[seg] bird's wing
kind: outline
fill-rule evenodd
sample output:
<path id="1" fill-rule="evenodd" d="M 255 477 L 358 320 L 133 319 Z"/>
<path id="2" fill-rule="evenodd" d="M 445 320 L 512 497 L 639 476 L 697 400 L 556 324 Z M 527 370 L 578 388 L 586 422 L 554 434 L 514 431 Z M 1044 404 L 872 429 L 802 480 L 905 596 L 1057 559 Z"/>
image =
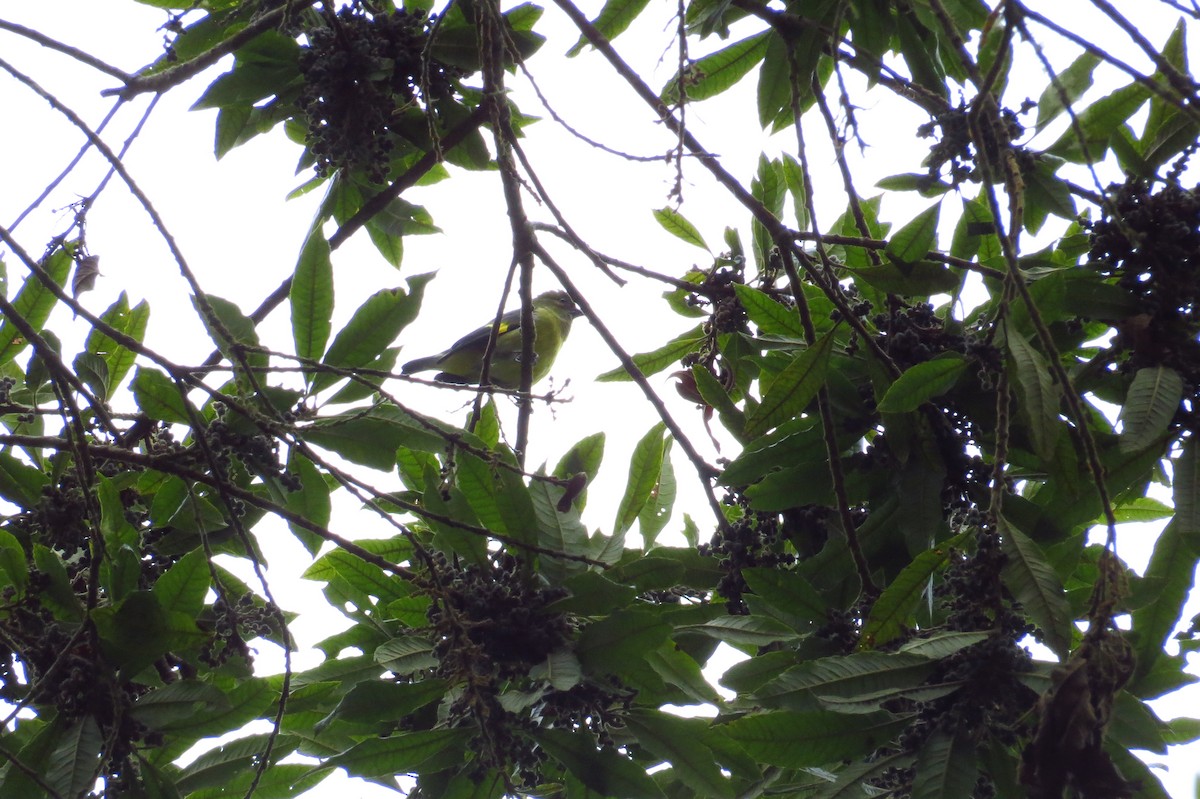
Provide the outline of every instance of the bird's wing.
<path id="1" fill-rule="evenodd" d="M 473 348 L 478 348 L 481 352 L 490 336 L 494 325 L 488 324 L 464 336 L 447 349 L 440 360 L 445 360 L 453 354 Z M 517 309 L 506 313 L 501 317 L 498 332 L 498 351 L 500 340 L 513 331 L 521 329 L 521 311 Z"/>

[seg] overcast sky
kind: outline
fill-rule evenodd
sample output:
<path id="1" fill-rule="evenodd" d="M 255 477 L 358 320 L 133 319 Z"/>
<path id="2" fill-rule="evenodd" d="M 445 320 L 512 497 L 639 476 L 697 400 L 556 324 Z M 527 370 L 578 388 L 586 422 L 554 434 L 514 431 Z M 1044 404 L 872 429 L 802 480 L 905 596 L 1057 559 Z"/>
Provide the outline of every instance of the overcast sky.
<path id="1" fill-rule="evenodd" d="M 308 177 L 293 172 L 300 150 L 276 130 L 214 162 L 212 150 L 214 111 L 187 111 L 219 69 L 163 96 L 126 162 L 157 208 L 206 289 L 251 310 L 290 273 L 319 198 L 316 194 L 285 203 L 283 197 Z M 334 254 L 337 298 L 335 331 L 368 294 L 418 273 L 439 271 L 426 296 L 431 309 L 404 333 L 402 359 L 436 352 L 492 313 L 512 253 L 497 175 L 456 172 L 451 181 L 406 193 L 405 198 L 427 206 L 445 235 L 408 238 L 401 270 L 390 268 L 362 234 Z M 708 255 L 663 233 L 650 211 L 668 205 L 675 167 L 663 162 L 635 164 L 595 151 L 551 123 L 522 78 L 516 78 L 517 102 L 525 112 L 547 118 L 530 129 L 526 147 L 542 180 L 573 226 L 598 250 L 664 273 L 680 275 L 691 265 L 708 266 Z M 585 518 L 592 528 L 610 529 L 633 445 L 657 419 L 629 384 L 596 384 L 591 378 L 617 364 L 593 330 L 579 322 L 552 375 L 571 402 L 537 410 L 529 463 L 554 462 L 574 441 L 601 429 L 609 435 L 606 457 Z M 153 308 L 147 342 L 177 362 L 196 362 L 212 349 L 187 300 L 187 289 L 163 243 L 127 191 L 115 181 L 89 217 L 88 246 L 100 259 L 102 278 L 82 302 L 97 313 L 125 290 L 132 304 L 147 298 Z M 620 150 L 646 155 L 666 153 L 673 138 L 590 50 L 570 61 L 560 56 L 577 36 L 552 6 L 538 29 L 552 41 L 529 65 L 556 111 L 578 129 Z M 61 1 L 0 4 L 0 16 L 47 33 L 132 72 L 161 53 L 163 12 L 131 2 Z M 0 87 L 6 160 L 0 197 L 0 223 L 8 225 L 76 153 L 84 138 L 47 105 L 7 78 Z M 635 278 L 622 290 L 594 271 L 584 259 L 556 244 L 552 247 L 629 351 L 650 350 L 695 323 L 666 313 L 659 285 Z M 701 142 L 747 183 L 761 151 L 795 150 L 794 134 L 769 139 L 758 129 L 753 77 L 728 95 L 688 108 L 687 121 Z M 877 178 L 912 169 L 927 144 L 915 136 L 921 117 L 879 96 L 857 116 L 870 149 L 863 155 L 851 148 L 861 192 L 868 193 Z M 112 105 L 98 94 L 114 80 L 0 30 L 0 56 L 32 76 L 95 127 Z M 294 579 L 308 560 L 281 527 L 271 559 L 272 586 L 285 609 L 305 612 L 297 636 L 307 646 L 327 634 L 340 616 L 329 616 L 318 584 Z M 682 210 L 719 252 L 723 227 L 736 226 L 749 243 L 749 217 L 695 164 L 687 164 Z M 92 191 L 104 167 L 93 154 L 17 231 L 17 238 L 35 255 L 69 223 L 68 203 Z M 657 88 L 669 78 L 677 56 L 670 46 L 669 3 L 662 17 L 617 40 L 617 48 Z M 845 205 L 822 128 L 808 130 L 821 224 L 829 225 Z M 736 453 L 714 451 L 696 413 L 661 375 L 651 381 L 696 445 L 711 460 Z M 462 421 L 469 394 L 390 386 L 408 402 L 435 415 Z M 685 461 L 677 459 L 680 502 L 668 531 L 680 529 L 682 508 L 706 528 L 707 511 Z M 1160 46 L 1176 17 L 1158 3 L 1124 0 L 1151 41 Z M 1167 783 L 1174 797 L 1190 795 L 1200 750 L 1191 746 L 1191 757 L 1177 752 Z M 351 536 L 391 533 L 346 501 L 334 528 Z M 114 148 L 124 141 L 149 101 L 143 96 L 121 111 L 104 137 Z M 885 202 L 884 218 L 903 224 L 929 203 L 908 194 Z M 264 340 L 291 347 L 286 305 L 260 328 Z M 1081 0 L 1042 4 L 1081 31 L 1088 30 Z M 81 340 L 87 330 L 60 310 L 49 324 L 70 344 L 69 329 Z M 1140 569 L 1149 550 L 1121 541 L 1121 554 Z M 310 797 L 346 795 L 340 780 L 329 780 Z M 1176 698 L 1160 714 L 1200 713 Z M 24 271 L 8 257 L 10 296 Z M 363 798 L 395 795 L 369 785 L 352 791 Z M 1050 51 L 1059 68 L 1073 60 L 1075 51 Z M 297 656 L 298 667 L 312 666 L 317 657 L 311 651 Z M 1149 72 L 1137 53 L 1113 52 Z M 725 44 L 715 40 L 698 45 L 693 57 Z M 536 290 L 554 287 L 550 274 L 539 274 Z M 269 645 L 263 648 L 261 664 L 279 662 Z M 531 216 L 549 221 L 549 214 L 527 201 Z M 1035 100 L 1044 78 L 1027 78 Z M 584 3 L 592 15 L 600 3 Z"/>

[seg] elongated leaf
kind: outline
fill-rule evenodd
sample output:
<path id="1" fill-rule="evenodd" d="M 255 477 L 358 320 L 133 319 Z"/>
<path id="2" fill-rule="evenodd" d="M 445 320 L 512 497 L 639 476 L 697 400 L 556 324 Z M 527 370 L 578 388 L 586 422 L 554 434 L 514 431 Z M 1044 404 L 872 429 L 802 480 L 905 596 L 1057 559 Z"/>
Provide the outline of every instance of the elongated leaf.
<path id="1" fill-rule="evenodd" d="M 787 421 L 802 412 L 817 394 L 825 380 L 833 341 L 832 330 L 801 353 L 773 380 L 758 406 L 747 415 L 744 435 L 749 439 L 755 438 Z"/>
<path id="2" fill-rule="evenodd" d="M 86 344 L 87 352 L 101 357 L 107 365 L 108 371 L 105 396 L 112 396 L 132 367 L 136 358 L 136 353 L 121 345 L 95 327 L 89 335 Z M 103 322 L 139 343 L 143 341 L 150 313 L 149 305 L 143 301 L 133 308 L 129 308 L 126 293 L 122 292 L 101 316 Z"/>
<path id="3" fill-rule="evenodd" d="M 29 275 L 11 302 L 15 314 L 23 319 L 35 330 L 40 331 L 59 299 L 34 275 Z M 11 361 L 29 343 L 7 316 L 0 325 L 0 365 Z M 64 285 L 73 263 L 71 250 L 61 247 L 41 263 L 54 283 L 60 287 Z"/>
<path id="4" fill-rule="evenodd" d="M 804 330 L 797 310 L 784 305 L 760 290 L 741 284 L 734 284 L 734 290 L 749 319 L 763 335 L 785 337 L 792 337 L 798 340 L 803 340 Z"/>
<path id="5" fill-rule="evenodd" d="M 890 239 L 885 251 L 886 255 L 903 270 L 923 260 L 931 250 L 935 249 L 937 227 L 940 216 L 940 201 L 924 211 L 897 231 Z"/>
<path id="6" fill-rule="evenodd" d="M 1150 90 L 1141 84 L 1135 82 L 1112 92 L 1093 103 L 1077 115 L 1077 124 L 1084 137 L 1082 143 L 1074 125 L 1067 129 L 1060 138 L 1046 149 L 1046 153 L 1076 163 L 1082 163 L 1088 158 L 1095 162 L 1103 159 L 1113 135 L 1151 96 Z"/>
<path id="7" fill-rule="evenodd" d="M 663 530 L 671 517 L 676 496 L 676 482 L 670 454 L 672 439 L 667 437 L 661 462 L 661 466 L 657 482 L 638 515 L 638 528 L 646 548 L 652 547 L 659 532 Z"/>
<path id="8" fill-rule="evenodd" d="M 460 762 L 465 753 L 465 745 L 470 733 L 464 729 L 441 729 L 398 733 L 386 738 L 370 738 L 324 761 L 320 767 L 323 771 L 330 768 L 343 768 L 351 775 L 370 778 L 387 777 L 414 771 L 424 762 L 440 754 L 456 753 L 453 759 Z"/>
<path id="9" fill-rule="evenodd" d="M 1139 368 L 1131 384 L 1121 413 L 1122 429 L 1120 447 L 1123 452 L 1137 452 L 1155 443 L 1166 430 L 1178 409 L 1183 392 L 1183 380 L 1175 370 L 1164 366 Z"/>
<path id="10" fill-rule="evenodd" d="M 351 319 L 335 337 L 323 359 L 324 364 L 345 368 L 365 366 L 384 351 L 416 316 L 420 307 L 425 286 L 434 277 L 432 273 L 413 276 L 408 279 L 409 292 L 399 288 L 383 289 L 374 294 L 356 310 Z M 313 391 L 319 391 L 342 379 L 333 373 L 320 373 L 313 379 Z"/>
<path id="11" fill-rule="evenodd" d="M 578 507 L 573 506 L 563 511 L 557 508 L 565 490 L 541 480 L 534 480 L 528 490 L 532 502 L 533 516 L 525 524 L 530 527 L 529 521 L 536 518 L 536 544 L 552 552 L 561 552 L 572 557 L 585 554 L 588 544 L 587 531 L 580 519 Z M 581 562 L 564 558 L 560 559 L 544 554 L 539 556 L 539 573 L 557 584 L 568 575 L 576 574 L 587 567 Z"/>
<path id="12" fill-rule="evenodd" d="M 939 729 L 931 735 L 922 746 L 918 755 L 912 789 L 912 799 L 954 799 L 971 796 L 974 790 L 978 774 L 975 755 L 975 745 L 965 735 L 953 736 Z"/>
<path id="13" fill-rule="evenodd" d="M 685 355 L 695 350 L 706 337 L 702 327 L 698 326 L 673 339 L 663 346 L 653 351 L 635 355 L 631 358 L 640 371 L 647 376 L 652 375 L 674 364 Z M 624 367 L 620 367 L 601 374 L 594 378 L 599 382 L 612 382 L 629 381 L 633 380 Z"/>
<path id="14" fill-rule="evenodd" d="M 1032 621 L 1041 628 L 1047 645 L 1064 661 L 1070 651 L 1072 614 L 1061 582 L 1039 546 L 1002 517 L 997 522 L 1007 560 L 1002 573 L 1002 579 L 1015 598 L 1021 603 Z"/>
<path id="15" fill-rule="evenodd" d="M 888 389 L 878 404 L 879 411 L 883 413 L 901 413 L 916 410 L 921 404 L 950 390 L 967 367 L 967 360 L 957 353 L 948 353 L 932 360 L 917 364 L 904 371 Z"/>
<path id="16" fill-rule="evenodd" d="M 206 556 L 203 550 L 197 549 L 182 557 L 157 579 L 153 586 L 153 591 L 163 609 L 169 612 L 180 612 L 194 617 L 199 615 L 204 605 L 204 600 L 210 585 L 210 575 Z"/>
<path id="17" fill-rule="evenodd" d="M 1163 647 L 1178 624 L 1184 603 L 1192 586 L 1197 562 L 1200 552 L 1186 536 L 1176 521 L 1172 519 L 1164 528 L 1157 540 L 1143 579 L 1133 599 L 1136 607 L 1132 615 L 1137 666 L 1136 675 L 1130 686 L 1135 695 L 1140 695 L 1138 681 L 1149 674 L 1156 661 L 1164 656 Z"/>
<path id="18" fill-rule="evenodd" d="M 717 640 L 736 645 L 749 645 L 762 646 L 796 639 L 796 632 L 781 622 L 767 616 L 748 616 L 741 615 L 719 617 L 703 624 L 680 626 L 676 631 L 703 635 Z"/>
<path id="19" fill-rule="evenodd" d="M 749 715 L 723 726 L 724 732 L 740 744 L 757 761 L 785 768 L 800 768 L 822 766 L 845 759 L 860 757 L 887 743 L 904 728 L 908 720 L 885 713 L 867 714 L 840 714 L 829 711 L 817 710 L 804 712 L 780 711 Z"/>
<path id="20" fill-rule="evenodd" d="M 891 582 L 871 606 L 871 611 L 863 627 L 860 646 L 865 649 L 870 649 L 887 643 L 900 634 L 905 626 L 910 624 L 910 617 L 924 594 L 931 589 L 931 577 L 945 566 L 954 547 L 961 546 L 969 534 L 964 533 L 916 556 Z"/>
<path id="21" fill-rule="evenodd" d="M 636 445 L 630 461 L 629 475 L 625 492 L 619 504 L 613 530 L 615 535 L 622 534 L 630 529 L 646 504 L 659 481 L 663 460 L 666 451 L 665 426 L 662 422 L 652 428 Z"/>
<path id="22" fill-rule="evenodd" d="M 908 688 L 920 686 L 934 667 L 934 661 L 912 653 L 889 653 L 863 652 L 848 656 L 834 656 L 808 661 L 792 668 L 757 690 L 755 694 L 766 706 L 802 710 L 809 710 L 818 706 L 818 698 L 828 696 L 849 698 L 890 688 Z"/>
<path id="23" fill-rule="evenodd" d="M 1028 423 L 1035 452 L 1046 461 L 1052 460 L 1061 425 L 1059 419 L 1059 393 L 1050 373 L 1049 366 L 1039 352 L 1033 348 L 1017 330 L 1010 328 L 1007 333 L 1007 343 L 1013 362 L 1022 399 L 1020 410 Z"/>
<path id="24" fill-rule="evenodd" d="M 1172 486 L 1172 497 L 1175 515 L 1174 524 L 1178 526 L 1179 532 L 1200 552 L 1200 447 L 1193 436 L 1185 441 L 1181 454 L 1174 462 Z"/>
<path id="25" fill-rule="evenodd" d="M 643 769 L 610 747 L 597 749 L 591 734 L 586 732 L 573 733 L 561 730 L 539 730 L 533 736 L 544 750 L 585 786 L 601 797 L 620 797 L 624 799 L 661 799 L 663 793 Z"/>
<path id="26" fill-rule="evenodd" d="M 289 295 L 293 337 L 298 357 L 314 360 L 319 359 L 325 351 L 331 329 L 330 321 L 334 305 L 334 287 L 329 245 L 320 230 L 313 230 L 303 248 L 293 278 Z"/>
<path id="27" fill-rule="evenodd" d="M 576 654 L 586 670 L 592 673 L 619 673 L 631 663 L 640 661 L 646 652 L 655 649 L 664 642 L 671 631 L 671 626 L 656 614 L 643 609 L 617 610 L 605 618 L 591 624 L 584 628 L 577 643 Z"/>
<path id="28" fill-rule="evenodd" d="M 86 792 L 93 786 L 100 764 L 100 754 L 105 739 L 93 716 L 87 715 L 73 723 L 63 732 L 50 762 L 51 766 L 45 777 L 46 782 L 63 797 L 76 797 Z"/>
<path id="29" fill-rule="evenodd" d="M 625 31 L 633 20 L 641 13 L 648 4 L 649 0 L 607 0 L 597 17 L 592 22 L 593 26 L 610 42 Z M 586 38 L 581 35 L 579 39 L 565 54 L 569 57 L 573 57 L 579 54 L 587 43 Z"/>
<path id="30" fill-rule="evenodd" d="M 646 709 L 635 711 L 626 717 L 627 723 L 641 745 L 670 764 L 681 781 L 703 797 L 730 797 L 734 795 L 732 785 L 715 761 L 714 753 L 703 741 L 709 725 L 702 719 L 687 719 L 659 711 Z"/>
<path id="31" fill-rule="evenodd" d="M 684 94 L 688 100 L 703 100 L 723 92 L 739 81 L 762 60 L 766 52 L 769 39 L 769 33 L 760 33 L 734 43 L 691 64 L 682 80 L 684 91 L 680 91 L 681 78 L 672 78 L 660 93 L 660 99 L 667 105 L 676 104 Z"/>
<path id="32" fill-rule="evenodd" d="M 141 411 L 151 418 L 174 423 L 191 424 L 193 417 L 189 411 L 189 405 L 182 395 L 179 386 L 165 374 L 153 368 L 139 367 L 134 378 L 132 387 L 137 404 Z"/>
<path id="33" fill-rule="evenodd" d="M 1060 114 L 1069 104 L 1073 104 L 1091 87 L 1093 80 L 1092 75 L 1095 68 L 1101 61 L 1101 56 L 1085 51 L 1069 66 L 1056 76 L 1042 93 L 1039 99 L 1036 129 L 1040 131 Z"/>
<path id="34" fill-rule="evenodd" d="M 699 230 L 678 211 L 669 207 L 665 207 L 652 212 L 655 218 L 663 229 L 680 239 L 688 243 L 705 250 L 709 249 Z"/>
<path id="35" fill-rule="evenodd" d="M 0 497 L 25 509 L 31 509 L 37 505 L 41 498 L 42 487 L 47 483 L 46 475 L 40 470 L 19 460 L 7 452 L 0 452 Z"/>

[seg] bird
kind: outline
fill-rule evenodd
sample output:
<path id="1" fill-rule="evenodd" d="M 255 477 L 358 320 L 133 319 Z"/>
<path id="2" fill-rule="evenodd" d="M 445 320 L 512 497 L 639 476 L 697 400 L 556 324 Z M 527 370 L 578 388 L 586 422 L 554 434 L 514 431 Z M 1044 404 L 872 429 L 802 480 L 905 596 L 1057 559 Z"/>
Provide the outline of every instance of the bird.
<path id="1" fill-rule="evenodd" d="M 583 314 L 565 291 L 549 291 L 536 296 L 532 302 L 534 325 L 534 361 L 531 382 L 538 383 L 549 371 L 575 319 Z M 482 362 L 493 327 L 491 322 L 460 339 L 443 352 L 407 362 L 402 368 L 402 374 L 412 374 L 435 369 L 440 370 L 435 379 L 442 382 L 457 384 L 479 384 Z M 519 388 L 521 376 L 521 353 L 523 348 L 520 309 L 503 314 L 498 325 L 496 342 L 492 352 L 488 381 L 493 386 L 509 389 Z"/>

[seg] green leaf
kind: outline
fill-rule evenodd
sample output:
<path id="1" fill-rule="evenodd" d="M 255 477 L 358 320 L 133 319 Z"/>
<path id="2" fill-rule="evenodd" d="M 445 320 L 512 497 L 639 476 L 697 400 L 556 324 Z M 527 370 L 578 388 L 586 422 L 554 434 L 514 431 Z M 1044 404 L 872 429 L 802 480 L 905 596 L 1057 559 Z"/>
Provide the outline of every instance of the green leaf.
<path id="1" fill-rule="evenodd" d="M 763 646 L 797 639 L 796 631 L 774 619 L 764 616 L 738 615 L 740 616 L 722 616 L 702 624 L 684 625 L 677 628 L 677 634 L 687 633 L 703 635 L 716 640 L 735 645 Z"/>
<path id="2" fill-rule="evenodd" d="M 627 29 L 630 24 L 644 9 L 648 4 L 649 0 L 607 0 L 599 14 L 592 22 L 593 26 L 610 42 Z M 569 57 L 573 57 L 579 54 L 587 43 L 586 38 L 581 35 L 578 41 L 565 53 Z"/>
<path id="3" fill-rule="evenodd" d="M 750 321 L 757 326 L 761 334 L 769 336 L 788 337 L 803 340 L 805 334 L 798 311 L 793 307 L 789 307 L 775 300 L 762 291 L 743 284 L 734 284 L 734 290 Z"/>
<path id="4" fill-rule="evenodd" d="M 1037 350 L 1033 348 L 1017 330 L 1009 328 L 1006 334 L 1006 342 L 1015 367 L 1018 387 L 1021 393 L 1020 412 L 1027 421 L 1035 453 L 1048 462 L 1052 460 L 1061 426 L 1059 418 L 1059 392 L 1050 373 L 1049 365 Z"/>
<path id="5" fill-rule="evenodd" d="M 1072 105 L 1092 86 L 1094 69 L 1102 61 L 1099 55 L 1085 51 L 1077 57 L 1073 63 L 1052 79 L 1050 84 L 1042 93 L 1037 103 L 1038 111 L 1036 125 L 1036 130 L 1041 131 L 1047 124 L 1055 119 L 1068 105 Z"/>
<path id="6" fill-rule="evenodd" d="M 891 641 L 901 634 L 905 627 L 911 626 L 910 619 L 922 597 L 932 589 L 931 578 L 948 563 L 952 550 L 963 545 L 970 533 L 963 533 L 919 554 L 896 575 L 872 605 L 870 613 L 863 626 L 860 646 L 865 649 L 872 649 Z"/>
<path id="7" fill-rule="evenodd" d="M 1137 663 L 1136 675 L 1128 689 L 1136 694 L 1140 694 L 1139 683 L 1141 679 L 1150 673 L 1155 662 L 1164 656 L 1163 648 L 1178 624 L 1183 606 L 1192 587 L 1200 548 L 1195 547 L 1175 519 L 1166 524 L 1155 543 L 1149 563 L 1131 601 L 1134 608 L 1132 615 L 1132 625 Z"/>
<path id="8" fill-rule="evenodd" d="M 104 741 L 104 736 L 92 715 L 87 715 L 72 723 L 61 735 L 56 748 L 50 760 L 50 768 L 43 778 L 61 797 L 78 797 L 89 791 L 94 785 L 100 765 L 100 756 Z"/>
<path id="9" fill-rule="evenodd" d="M 607 617 L 589 625 L 582 630 L 576 646 L 576 654 L 584 668 L 591 673 L 609 673 L 620 674 L 632 663 L 639 662 L 647 652 L 655 649 L 665 641 L 671 630 L 671 625 L 659 618 L 658 614 L 642 609 L 616 610 Z"/>
<path id="10" fill-rule="evenodd" d="M 925 402 L 945 393 L 952 388 L 966 368 L 968 362 L 961 354 L 950 352 L 939 356 L 932 360 L 917 364 L 904 371 L 889 387 L 878 404 L 878 410 L 882 413 L 903 413 L 913 411 Z"/>
<path id="11" fill-rule="evenodd" d="M 26 510 L 33 509 L 40 502 L 42 489 L 48 482 L 45 474 L 42 470 L 21 461 L 6 451 L 0 451 L 0 497 Z"/>
<path id="12" fill-rule="evenodd" d="M 441 698 L 449 685 L 443 680 L 432 678 L 427 678 L 415 683 L 400 683 L 384 680 L 367 680 L 356 684 L 344 695 L 327 717 L 314 726 L 318 733 L 335 720 L 374 725 L 385 719 L 399 719 Z"/>
<path id="13" fill-rule="evenodd" d="M 409 292 L 399 288 L 383 289 L 373 294 L 357 309 L 346 326 L 339 331 L 322 360 L 327 365 L 348 369 L 365 366 L 382 353 L 397 337 L 404 328 L 415 319 L 421 305 L 425 286 L 433 276 L 432 272 L 408 278 Z M 312 387 L 313 392 L 322 390 L 342 379 L 337 374 L 322 372 L 313 378 Z"/>
<path id="14" fill-rule="evenodd" d="M 760 155 L 756 174 L 751 181 L 751 194 L 773 217 L 778 218 L 782 215 L 782 211 L 786 197 L 786 178 L 781 161 L 768 159 L 765 155 Z M 769 267 L 772 253 L 775 249 L 776 245 L 771 233 L 761 221 L 755 218 L 752 222 L 753 251 L 756 263 L 760 271 L 766 271 Z"/>
<path id="15" fill-rule="evenodd" d="M 1120 416 L 1123 426 L 1120 439 L 1121 452 L 1138 452 L 1156 443 L 1168 427 L 1178 410 L 1183 394 L 1183 380 L 1175 370 L 1164 366 L 1142 368 L 1137 371 L 1131 384 Z"/>
<path id="16" fill-rule="evenodd" d="M 343 768 L 352 776 L 368 778 L 392 778 L 396 775 L 415 771 L 424 763 L 439 755 L 448 756 L 454 762 L 460 762 L 465 755 L 470 732 L 466 729 L 439 729 L 397 733 L 385 738 L 369 738 L 341 753 L 328 758 L 319 766 L 320 770 Z"/>
<path id="17" fill-rule="evenodd" d="M 198 298 L 192 297 L 192 303 L 201 317 L 209 336 L 223 356 L 239 370 L 243 362 L 252 367 L 264 368 L 267 364 L 267 355 L 259 350 L 260 342 L 254 321 L 233 302 L 208 293 L 204 299 L 212 313 L 212 318 L 202 310 L 202 305 Z"/>
<path id="18" fill-rule="evenodd" d="M 302 430 L 302 436 L 305 440 L 335 452 L 351 461 L 388 472 L 395 466 L 397 449 L 403 447 L 424 452 L 437 453 L 443 452 L 448 442 L 461 438 L 464 434 L 447 425 L 390 404 L 379 404 L 367 411 L 357 410 L 324 418 Z M 468 443 L 479 444 L 475 436 L 469 436 Z"/>
<path id="19" fill-rule="evenodd" d="M 706 340 L 707 336 L 700 325 L 673 339 L 661 347 L 653 351 L 635 355 L 631 358 L 643 375 L 650 376 L 665 369 L 679 361 L 682 357 L 695 350 L 700 343 Z M 599 382 L 612 382 L 629 381 L 633 379 L 622 365 L 614 369 L 599 375 L 594 379 Z"/>
<path id="20" fill-rule="evenodd" d="M 1002 579 L 1017 601 L 1021 602 L 1030 619 L 1041 628 L 1046 644 L 1064 661 L 1070 650 L 1071 641 L 1072 613 L 1061 582 L 1039 546 L 1004 518 L 1000 517 L 997 522 L 1003 550 L 1007 558 L 1002 573 Z"/>
<path id="21" fill-rule="evenodd" d="M 708 251 L 709 249 L 698 229 L 680 213 L 677 210 L 667 207 L 653 211 L 654 217 L 663 229 L 685 242 Z"/>
<path id="22" fill-rule="evenodd" d="M 940 216 L 940 201 L 924 211 L 897 231 L 890 239 L 884 253 L 904 271 L 925 259 L 930 251 L 935 249 L 937 228 Z"/>
<path id="23" fill-rule="evenodd" d="M 318 228 L 311 233 L 302 250 L 294 273 L 289 295 L 291 310 L 292 332 L 297 355 L 303 359 L 318 360 L 325 351 L 331 329 L 330 321 L 334 305 L 334 287 L 329 244 Z"/>
<path id="24" fill-rule="evenodd" d="M 975 753 L 975 744 L 965 735 L 951 735 L 940 729 L 934 732 L 920 748 L 916 762 L 911 795 L 912 799 L 958 799 L 973 795 L 978 775 Z"/>
<path id="25" fill-rule="evenodd" d="M 152 590 L 162 608 L 168 612 L 178 612 L 194 617 L 198 617 L 204 606 L 204 600 L 210 585 L 210 574 L 206 554 L 202 549 L 197 549 L 183 556 L 156 580 Z"/>
<path id="26" fill-rule="evenodd" d="M 676 497 L 676 482 L 670 454 L 670 450 L 673 440 L 669 436 L 666 440 L 659 473 L 656 483 L 638 515 L 638 528 L 643 540 L 645 549 L 653 546 L 659 532 L 663 530 L 671 517 Z"/>
<path id="27" fill-rule="evenodd" d="M 771 382 L 758 406 L 747 415 L 744 435 L 749 439 L 755 438 L 800 414 L 815 397 L 824 383 L 833 344 L 833 332 L 830 331 L 811 346 L 805 349 Z"/>
<path id="28" fill-rule="evenodd" d="M 35 275 L 29 275 L 11 302 L 14 315 L 22 319 L 36 332 L 42 329 L 59 298 Z M 73 262 L 74 244 L 67 247 L 60 247 L 40 263 L 53 282 L 61 288 L 70 273 Z M 0 365 L 6 364 L 25 348 L 28 342 L 7 316 L 0 323 Z"/>
<path id="29" fill-rule="evenodd" d="M 1046 149 L 1046 153 L 1075 163 L 1096 162 L 1103 160 L 1114 132 L 1120 128 L 1151 96 L 1150 90 L 1140 83 L 1134 82 L 1111 93 L 1093 103 L 1076 115 L 1078 129 L 1084 137 L 1081 143 L 1075 124 L 1069 128 L 1052 144 Z"/>
<path id="30" fill-rule="evenodd" d="M 307 458 L 293 450 L 288 466 L 289 471 L 300 480 L 300 489 L 288 492 L 285 498 L 285 505 L 288 510 L 311 522 L 324 527 L 328 526 L 331 515 L 331 493 L 328 485 L 315 465 Z M 325 540 L 311 531 L 289 520 L 288 525 L 291 531 L 303 545 L 310 555 L 315 556 Z"/>
<path id="31" fill-rule="evenodd" d="M 672 78 L 660 93 L 660 100 L 667 105 L 675 105 L 685 94 L 688 101 L 707 99 L 723 92 L 738 82 L 762 60 L 766 52 L 770 34 L 760 33 L 734 43 L 689 65 L 684 75 Z M 679 91 L 682 82 L 684 91 Z"/>
<path id="32" fill-rule="evenodd" d="M 724 733 L 740 744 L 755 761 L 784 768 L 803 768 L 823 766 L 833 762 L 861 757 L 888 743 L 908 724 L 908 720 L 885 713 L 865 714 L 841 714 L 830 711 L 817 710 L 804 712 L 782 711 L 753 714 L 737 719 L 722 727 Z"/>
<path id="33" fill-rule="evenodd" d="M 591 791 L 595 791 L 599 796 L 614 799 L 662 799 L 663 793 L 643 769 L 610 747 L 597 749 L 591 733 L 544 729 L 535 731 L 532 736 L 546 752 Z"/>
<path id="34" fill-rule="evenodd" d="M 755 696 L 766 706 L 809 711 L 819 706 L 818 699 L 826 697 L 851 698 L 891 688 L 914 688 L 921 685 L 936 666 L 934 661 L 914 653 L 892 653 L 862 652 L 847 656 L 833 656 L 807 661 L 791 668 L 755 691 Z"/>
<path id="35" fill-rule="evenodd" d="M 227 695 L 214 685 L 193 679 L 184 679 L 161 687 L 138 697 L 130 711 L 131 716 L 141 723 L 156 729 L 163 729 L 179 722 L 190 720 L 199 710 L 228 710 L 232 707 Z"/>
<path id="36" fill-rule="evenodd" d="M 660 423 L 652 427 L 635 446 L 631 459 L 626 489 L 619 504 L 613 530 L 615 536 L 630 530 L 658 484 L 666 451 L 665 424 Z"/>
<path id="37" fill-rule="evenodd" d="M 704 743 L 709 723 L 700 719 L 687 719 L 657 710 L 639 709 L 626 716 L 626 722 L 640 745 L 670 764 L 681 781 L 702 797 L 734 797 L 732 783 L 721 772 L 711 748 Z"/>
<path id="38" fill-rule="evenodd" d="M 199 415 L 192 409 L 189 413 L 189 404 L 182 395 L 180 387 L 163 372 L 147 367 L 138 367 L 133 381 L 132 388 L 139 409 L 151 418 L 173 423 L 189 424 Z"/>
<path id="39" fill-rule="evenodd" d="M 552 473 L 554 477 L 565 480 L 577 474 L 585 475 L 589 484 L 595 480 L 602 462 L 606 435 L 601 432 L 585 437 L 575 444 L 560 460 Z M 575 506 L 582 512 L 586 504 L 586 488 L 574 501 Z"/>
<path id="40" fill-rule="evenodd" d="M 86 351 L 102 358 L 107 366 L 107 384 L 103 395 L 111 397 L 134 364 L 137 354 L 105 334 L 97 327 L 90 332 L 86 342 Z M 125 292 L 121 292 L 119 296 L 100 317 L 104 323 L 139 343 L 143 341 L 150 314 L 150 307 L 144 300 L 130 310 Z"/>
<path id="41" fill-rule="evenodd" d="M 1200 447 L 1193 436 L 1185 440 L 1180 454 L 1173 464 L 1172 497 L 1175 518 L 1174 523 L 1184 538 L 1200 552 Z"/>
<path id="42" fill-rule="evenodd" d="M 960 283 L 960 276 L 944 264 L 923 260 L 904 268 L 894 264 L 888 264 L 848 269 L 856 278 L 860 278 L 870 286 L 880 291 L 908 296 L 926 297 L 937 293 L 949 293 L 955 291 Z"/>

